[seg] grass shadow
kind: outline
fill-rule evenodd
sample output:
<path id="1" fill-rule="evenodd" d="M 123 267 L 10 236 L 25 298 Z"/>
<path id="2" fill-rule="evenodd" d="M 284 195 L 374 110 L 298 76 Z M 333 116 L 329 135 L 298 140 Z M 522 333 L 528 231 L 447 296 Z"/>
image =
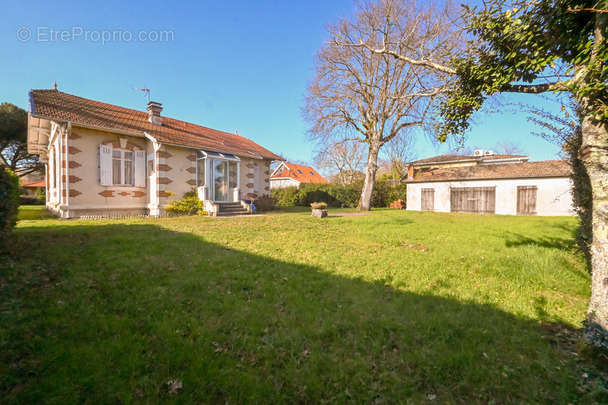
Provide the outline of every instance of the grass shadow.
<path id="1" fill-rule="evenodd" d="M 385 285 L 330 275 L 315 267 L 275 259 L 207 242 L 202 236 L 172 231 L 156 225 L 136 222 L 130 225 L 69 224 L 46 228 L 18 228 L 14 256 L 2 258 L 0 293 L 3 314 L 0 324 L 0 392 L 4 403 L 153 402 L 171 400 L 188 403 L 346 403 L 439 402 L 446 403 L 555 403 L 575 401 L 580 394 L 563 352 L 547 341 L 537 321 L 524 319 L 482 304 L 399 291 Z M 177 394 L 170 393 L 166 382 L 179 380 L 184 386 Z"/>
<path id="2" fill-rule="evenodd" d="M 517 247 L 527 245 L 532 245 L 552 249 L 566 250 L 570 251 L 577 248 L 576 242 L 574 238 L 541 237 L 537 238 L 532 238 L 516 233 L 509 233 L 509 236 L 505 240 L 505 247 Z"/>

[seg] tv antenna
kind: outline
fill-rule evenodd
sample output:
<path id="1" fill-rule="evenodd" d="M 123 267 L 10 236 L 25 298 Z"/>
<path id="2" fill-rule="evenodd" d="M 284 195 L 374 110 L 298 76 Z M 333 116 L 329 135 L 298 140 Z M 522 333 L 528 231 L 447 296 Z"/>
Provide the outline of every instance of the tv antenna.
<path id="1" fill-rule="evenodd" d="M 141 91 L 145 93 L 147 97 L 147 101 L 150 102 L 150 94 L 151 90 L 148 88 L 147 87 L 145 88 L 132 87 L 133 90 L 134 88 L 134 91 Z"/>

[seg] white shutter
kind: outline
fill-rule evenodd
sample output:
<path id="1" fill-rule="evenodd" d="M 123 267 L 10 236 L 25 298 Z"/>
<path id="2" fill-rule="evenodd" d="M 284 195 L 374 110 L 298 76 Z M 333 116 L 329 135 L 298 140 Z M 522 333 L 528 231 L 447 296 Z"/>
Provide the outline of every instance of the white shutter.
<path id="1" fill-rule="evenodd" d="M 134 183 L 135 187 L 146 187 L 146 158 L 145 151 L 141 150 L 137 150 L 139 151 L 135 151 L 134 167 L 135 178 Z"/>
<path id="2" fill-rule="evenodd" d="M 101 185 L 106 186 L 112 186 L 112 147 L 104 145 L 100 145 L 100 181 Z"/>

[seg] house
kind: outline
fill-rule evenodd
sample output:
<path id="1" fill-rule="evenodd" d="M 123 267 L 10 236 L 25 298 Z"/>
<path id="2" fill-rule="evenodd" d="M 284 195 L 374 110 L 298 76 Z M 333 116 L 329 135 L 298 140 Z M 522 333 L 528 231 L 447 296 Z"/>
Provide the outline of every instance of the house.
<path id="1" fill-rule="evenodd" d="M 417 211 L 459 212 L 510 215 L 573 215 L 570 176 L 572 171 L 568 162 L 564 160 L 556 160 L 529 162 L 529 156 L 494 155 L 491 151 L 478 150 L 474 156 L 443 155 L 410 163 L 407 175 L 401 181 L 407 185 L 407 209 Z"/>
<path id="2" fill-rule="evenodd" d="M 250 207 L 243 199 L 259 197 L 270 192 L 270 163 L 282 158 L 247 138 L 163 116 L 161 103 L 149 102 L 146 112 L 121 107 L 84 98 L 59 91 L 55 88 L 47 90 L 32 90 L 29 95 L 30 109 L 28 120 L 28 153 L 37 154 L 46 165 L 47 191 L 47 209 L 64 219 L 90 215 L 162 215 L 170 198 L 178 198 L 194 188 L 208 211 L 216 215 L 233 210 L 242 211 Z"/>
<path id="3" fill-rule="evenodd" d="M 21 188 L 21 196 L 24 197 L 32 198 L 36 198 L 36 194 L 40 189 L 44 189 L 46 187 L 46 183 L 45 179 L 40 181 L 27 183 L 22 185 Z"/>
<path id="4" fill-rule="evenodd" d="M 281 162 L 278 166 L 272 173 L 270 179 L 270 184 L 271 188 L 282 188 L 292 186 L 298 187 L 302 184 L 309 184 L 313 183 L 324 184 L 329 184 L 329 182 L 320 175 L 316 170 L 309 166 L 299 165 L 287 162 Z"/>

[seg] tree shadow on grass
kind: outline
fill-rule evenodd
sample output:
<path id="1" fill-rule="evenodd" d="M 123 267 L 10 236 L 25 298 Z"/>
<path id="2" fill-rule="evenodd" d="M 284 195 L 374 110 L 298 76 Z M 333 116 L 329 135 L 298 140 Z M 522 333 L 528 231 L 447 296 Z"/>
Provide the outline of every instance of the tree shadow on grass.
<path id="1" fill-rule="evenodd" d="M 76 225 L 20 229 L 16 232 L 20 248 L 0 273 L 3 316 L 0 325 L 0 392 L 4 403 L 154 402 L 171 399 L 186 403 L 362 403 L 425 402 L 488 403 L 560 403 L 578 400 L 577 383 L 568 366 L 571 360 L 549 342 L 536 320 L 523 319 L 485 305 L 399 291 L 383 285 L 327 274 L 317 267 L 287 262 L 206 242 L 201 236 L 171 231 L 152 224 L 126 225 Z M 183 388 L 173 395 L 167 387 L 167 381 L 183 382 Z"/>
<path id="2" fill-rule="evenodd" d="M 532 238 L 516 233 L 511 232 L 505 241 L 505 247 L 515 247 L 529 245 L 539 246 L 552 249 L 566 250 L 570 251 L 577 248 L 576 242 L 574 237 L 570 238 L 560 238 L 550 237 Z"/>

